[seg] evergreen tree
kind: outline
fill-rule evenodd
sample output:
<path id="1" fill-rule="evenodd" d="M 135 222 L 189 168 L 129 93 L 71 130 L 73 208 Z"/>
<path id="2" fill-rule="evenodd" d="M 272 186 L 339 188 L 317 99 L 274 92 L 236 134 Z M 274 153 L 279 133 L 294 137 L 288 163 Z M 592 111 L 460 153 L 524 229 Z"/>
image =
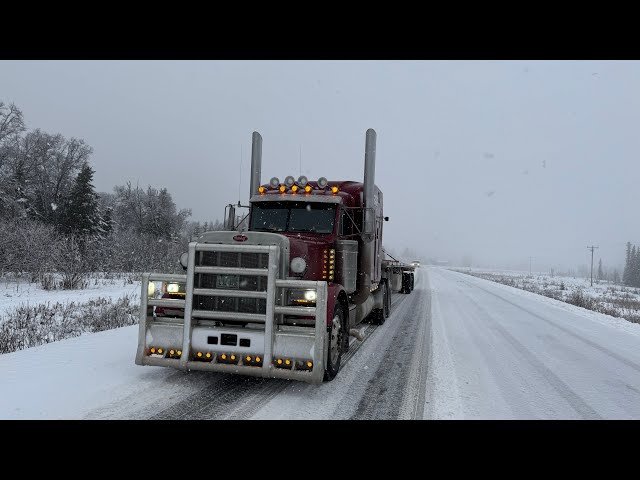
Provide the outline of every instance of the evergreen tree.
<path id="1" fill-rule="evenodd" d="M 82 167 L 76 178 L 61 215 L 61 228 L 64 232 L 78 234 L 82 236 L 87 236 L 99 233 L 104 229 L 103 220 L 100 215 L 99 209 L 98 198 L 92 183 L 94 171 L 86 162 Z"/>

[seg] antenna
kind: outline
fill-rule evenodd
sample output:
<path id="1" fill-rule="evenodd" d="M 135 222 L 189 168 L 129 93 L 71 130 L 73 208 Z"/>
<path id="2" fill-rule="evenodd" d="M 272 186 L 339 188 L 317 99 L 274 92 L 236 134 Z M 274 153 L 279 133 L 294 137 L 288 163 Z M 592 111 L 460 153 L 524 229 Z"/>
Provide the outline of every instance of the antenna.
<path id="1" fill-rule="evenodd" d="M 238 199 L 238 203 L 240 203 L 241 191 L 241 187 L 242 167 L 242 155 L 243 151 L 242 147 L 242 143 L 241 142 L 240 155 L 240 169 L 239 176 Z"/>
<path id="2" fill-rule="evenodd" d="M 300 143 L 300 152 L 299 169 L 299 175 L 302 176 L 302 146 Z"/>

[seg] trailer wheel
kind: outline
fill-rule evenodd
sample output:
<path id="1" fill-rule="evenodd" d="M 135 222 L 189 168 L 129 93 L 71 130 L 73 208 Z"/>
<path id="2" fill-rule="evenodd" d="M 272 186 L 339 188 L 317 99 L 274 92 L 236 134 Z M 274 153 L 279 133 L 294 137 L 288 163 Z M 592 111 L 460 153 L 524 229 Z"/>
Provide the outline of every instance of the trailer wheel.
<path id="1" fill-rule="evenodd" d="M 333 380 L 337 374 L 340 368 L 340 364 L 344 342 L 345 331 L 343 327 L 345 322 L 344 319 L 344 314 L 341 305 L 337 304 L 334 309 L 332 325 L 329 330 L 328 334 L 327 359 L 327 364 L 324 375 L 324 380 L 329 381 Z"/>
<path id="2" fill-rule="evenodd" d="M 371 317 L 374 324 L 380 325 L 384 324 L 385 320 L 389 315 L 388 301 L 389 297 L 389 291 L 386 282 L 382 283 L 383 293 L 383 308 L 379 309 L 374 309 L 371 314 Z"/>

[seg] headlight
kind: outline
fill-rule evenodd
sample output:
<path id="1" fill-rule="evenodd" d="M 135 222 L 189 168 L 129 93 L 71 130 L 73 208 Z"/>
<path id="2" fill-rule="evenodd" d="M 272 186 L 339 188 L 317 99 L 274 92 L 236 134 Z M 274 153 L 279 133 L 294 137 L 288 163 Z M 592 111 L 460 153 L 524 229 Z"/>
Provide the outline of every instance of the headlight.
<path id="1" fill-rule="evenodd" d="M 170 293 L 177 293 L 180 291 L 180 287 L 179 284 L 175 283 L 169 283 L 167 287 L 167 292 Z"/>
<path id="2" fill-rule="evenodd" d="M 293 305 L 310 306 L 315 305 L 316 299 L 316 290 L 309 290 L 293 289 L 289 290 L 288 303 L 289 305 Z"/>
<path id="3" fill-rule="evenodd" d="M 189 253 L 185 252 L 180 257 L 179 261 L 182 266 L 182 267 L 186 269 L 188 265 L 188 254 Z"/>
<path id="4" fill-rule="evenodd" d="M 296 273 L 301 273 L 305 271 L 306 267 L 306 262 L 303 258 L 299 257 L 296 257 L 291 260 L 291 262 L 290 266 L 292 271 Z"/>
<path id="5" fill-rule="evenodd" d="M 154 282 L 150 282 L 152 281 L 148 282 L 148 297 L 154 297 L 155 291 L 155 286 Z"/>

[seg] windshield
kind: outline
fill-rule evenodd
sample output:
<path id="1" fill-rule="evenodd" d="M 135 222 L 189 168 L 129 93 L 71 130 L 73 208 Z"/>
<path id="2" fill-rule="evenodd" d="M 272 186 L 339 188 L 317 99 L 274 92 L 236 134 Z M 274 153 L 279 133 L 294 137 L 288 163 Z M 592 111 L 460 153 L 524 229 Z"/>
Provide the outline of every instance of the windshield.
<path id="1" fill-rule="evenodd" d="M 300 202 L 266 202 L 253 204 L 252 209 L 250 229 L 256 231 L 283 232 L 309 232 L 327 234 L 333 232 L 336 204 L 328 204 Z"/>

